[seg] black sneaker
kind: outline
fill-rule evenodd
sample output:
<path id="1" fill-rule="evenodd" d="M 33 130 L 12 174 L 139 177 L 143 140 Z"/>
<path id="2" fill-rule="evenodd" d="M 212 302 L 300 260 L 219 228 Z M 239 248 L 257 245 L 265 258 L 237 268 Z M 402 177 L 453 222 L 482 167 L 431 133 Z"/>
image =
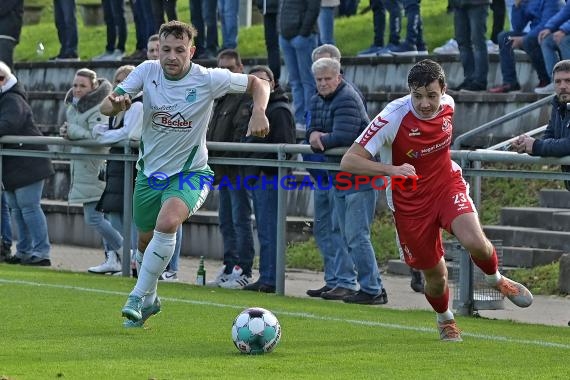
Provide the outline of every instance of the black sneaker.
<path id="1" fill-rule="evenodd" d="M 382 289 L 381 293 L 377 295 L 372 295 L 361 290 L 352 295 L 347 296 L 342 300 L 346 303 L 365 304 L 372 305 L 376 305 L 385 304 L 389 301 L 385 289 Z"/>
<path id="2" fill-rule="evenodd" d="M 486 84 L 484 84 L 477 82 L 471 82 L 467 84 L 461 89 L 461 91 L 472 92 L 487 91 L 487 88 Z"/>
<path id="3" fill-rule="evenodd" d="M 410 285 L 413 291 L 419 293 L 424 293 L 424 284 L 422 275 L 421 271 L 410 269 L 411 275 L 411 280 Z"/>
<path id="4" fill-rule="evenodd" d="M 22 265 L 31 266 L 51 266 L 51 262 L 50 259 L 46 258 L 42 258 L 37 256 L 32 256 L 28 259 L 20 261 Z"/>
<path id="5" fill-rule="evenodd" d="M 333 289 L 329 287 L 325 285 L 325 286 L 322 287 L 318 289 L 311 289 L 306 291 L 306 294 L 311 297 L 320 297 L 323 292 L 326 292 L 331 290 Z"/>
<path id="6" fill-rule="evenodd" d="M 461 84 L 456 87 L 452 88 L 450 88 L 450 90 L 455 91 L 460 91 L 467 87 L 470 83 L 470 81 L 466 80 L 464 80 Z"/>
<path id="7" fill-rule="evenodd" d="M 331 290 L 324 292 L 321 293 L 321 298 L 328 300 L 342 300 L 346 298 L 344 297 L 355 295 L 356 291 L 351 289 L 340 287 L 336 287 Z"/>
<path id="8" fill-rule="evenodd" d="M 255 291 L 259 292 L 268 293 L 275 293 L 275 286 L 264 284 L 258 281 L 247 285 L 243 287 L 243 290 Z"/>
<path id="9" fill-rule="evenodd" d="M 9 256 L 11 257 L 6 258 L 5 262 L 9 264 L 21 264 L 22 262 L 22 258 L 16 255 Z"/>

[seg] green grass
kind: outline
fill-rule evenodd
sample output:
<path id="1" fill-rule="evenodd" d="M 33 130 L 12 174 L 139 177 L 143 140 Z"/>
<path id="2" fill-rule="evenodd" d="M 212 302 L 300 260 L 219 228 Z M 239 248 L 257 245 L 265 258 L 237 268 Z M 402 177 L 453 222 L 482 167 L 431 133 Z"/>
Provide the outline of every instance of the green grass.
<path id="1" fill-rule="evenodd" d="M 53 17 L 53 0 L 26 0 L 25 4 L 45 6 L 39 25 L 25 25 L 22 30 L 22 39 L 15 51 L 15 61 L 41 61 L 57 54 L 60 49 Z M 359 51 L 368 47 L 373 41 L 372 11 L 362 15 L 358 14 L 349 18 L 335 18 L 335 38 L 338 46 L 345 56 L 355 55 Z M 454 32 L 452 16 L 446 13 L 447 0 L 432 0 L 422 4 L 421 11 L 424 23 L 424 38 L 430 50 L 441 45 L 447 40 L 452 37 Z M 103 52 L 106 39 L 105 26 L 84 26 L 78 5 L 79 54 L 82 60 L 87 60 Z M 255 25 L 249 28 L 240 28 L 239 35 L 238 50 L 243 57 L 266 57 L 262 25 Z M 178 17 L 181 21 L 190 22 L 189 2 L 185 0 L 178 0 L 177 5 Z M 130 23 L 128 31 L 127 52 L 133 51 L 135 44 L 135 33 L 134 24 Z M 45 47 L 45 53 L 40 56 L 36 53 L 36 46 L 40 41 Z M 100 0 L 78 0 L 77 4 L 90 3 L 100 3 Z M 360 2 L 360 11 L 368 5 L 368 1 L 364 0 Z M 405 37 L 405 26 L 406 20 L 404 16 L 401 37 Z M 221 32 L 219 36 L 221 43 Z"/>
<path id="2" fill-rule="evenodd" d="M 147 322 L 149 328 L 125 330 L 121 326 L 120 310 L 134 282 L 130 279 L 9 266 L 0 264 L 0 297 L 4 316 L 0 329 L 0 378 L 13 380 L 38 379 L 249 379 L 253 378 L 290 379 L 401 379 L 410 378 L 433 379 L 566 379 L 569 371 L 564 359 L 570 351 L 570 329 L 493 320 L 457 317 L 465 342 L 457 344 L 441 343 L 435 330 L 433 313 L 422 311 L 400 311 L 387 308 L 351 305 L 336 302 L 198 287 L 185 284 L 160 284 L 159 289 L 163 302 L 163 312 Z M 243 308 L 258 305 L 273 311 L 283 327 L 282 340 L 273 353 L 260 356 L 241 355 L 233 346 L 230 332 L 232 320 Z"/>

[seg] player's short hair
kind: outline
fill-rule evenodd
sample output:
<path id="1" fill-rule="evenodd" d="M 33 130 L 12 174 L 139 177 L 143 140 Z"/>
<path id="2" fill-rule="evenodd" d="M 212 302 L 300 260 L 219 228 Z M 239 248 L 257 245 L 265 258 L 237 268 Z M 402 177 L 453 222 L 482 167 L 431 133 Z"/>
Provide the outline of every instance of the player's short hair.
<path id="1" fill-rule="evenodd" d="M 97 76 L 96 72 L 87 68 L 82 68 L 78 70 L 77 70 L 75 74 L 75 76 L 77 76 L 84 77 L 88 79 L 92 85 L 93 88 L 96 88 L 98 85 Z"/>
<path id="2" fill-rule="evenodd" d="M 124 74 L 126 76 L 132 72 L 135 68 L 135 66 L 131 65 L 123 65 L 116 69 L 115 74 L 114 72 L 113 80 L 116 81 L 116 79 L 119 75 Z"/>
<path id="3" fill-rule="evenodd" d="M 234 59 L 237 65 L 241 67 L 242 63 L 240 55 L 238 51 L 234 49 L 223 49 L 217 56 L 217 61 L 218 61 L 223 58 Z"/>
<path id="4" fill-rule="evenodd" d="M 272 71 L 268 66 L 262 65 L 256 65 L 249 70 L 248 74 L 252 74 L 258 72 L 263 72 L 267 74 L 267 75 L 271 81 L 271 82 L 275 82 L 274 75 Z"/>
<path id="5" fill-rule="evenodd" d="M 340 74 L 341 70 L 341 67 L 340 62 L 332 58 L 320 58 L 312 64 L 311 68 L 313 75 L 316 75 L 316 73 L 321 71 L 322 70 L 330 70 L 338 74 Z"/>
<path id="6" fill-rule="evenodd" d="M 570 60 L 562 60 L 555 64 L 555 65 L 553 69 L 552 75 L 553 77 L 556 72 L 570 72 Z"/>
<path id="7" fill-rule="evenodd" d="M 149 42 L 159 41 L 160 39 L 160 38 L 159 34 L 154 34 L 152 35 L 148 38 L 147 44 Z"/>
<path id="8" fill-rule="evenodd" d="M 193 43 L 193 41 L 197 34 L 196 30 L 193 25 L 178 21 L 174 20 L 168 22 L 161 25 L 158 35 L 162 38 L 166 38 L 167 36 L 172 35 L 179 39 L 183 39 L 184 35 L 188 36 L 191 46 Z"/>
<path id="9" fill-rule="evenodd" d="M 327 54 L 331 56 L 329 57 L 337 60 L 340 61 L 341 57 L 341 53 L 339 49 L 334 45 L 330 44 L 324 44 L 312 50 L 312 62 L 316 61 L 318 56 L 320 55 Z"/>
<path id="10" fill-rule="evenodd" d="M 444 71 L 440 64 L 430 59 L 425 59 L 416 63 L 410 70 L 408 74 L 408 85 L 411 89 L 415 89 L 427 86 L 437 79 L 442 89 L 446 86 L 446 80 Z"/>

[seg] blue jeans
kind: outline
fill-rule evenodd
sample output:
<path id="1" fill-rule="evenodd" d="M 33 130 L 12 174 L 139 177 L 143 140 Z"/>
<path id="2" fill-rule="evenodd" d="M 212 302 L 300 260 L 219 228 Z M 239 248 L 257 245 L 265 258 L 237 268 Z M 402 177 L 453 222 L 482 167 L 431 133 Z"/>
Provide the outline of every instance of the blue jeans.
<path id="1" fill-rule="evenodd" d="M 127 24 L 125 18 L 124 1 L 120 0 L 102 0 L 107 39 L 106 51 L 111 52 L 115 50 L 115 48 L 124 52 L 125 50 L 125 45 L 127 37 Z"/>
<path id="2" fill-rule="evenodd" d="M 218 0 L 218 10 L 221 19 L 222 41 L 222 49 L 236 49 L 237 47 L 239 16 L 239 4 L 240 0 Z"/>
<path id="3" fill-rule="evenodd" d="M 6 191 L 6 197 L 8 204 L 12 211 L 15 220 L 18 233 L 17 254 L 20 258 L 28 258 L 32 256 L 48 259 L 50 258 L 50 245 L 46 218 L 40 204 L 44 183 L 44 179 L 28 185 L 11 191 Z"/>
<path id="4" fill-rule="evenodd" d="M 509 31 L 499 33 L 498 37 L 501 71 L 504 84 L 514 84 L 518 83 L 516 71 L 514 50 L 512 47 L 512 42 L 508 37 L 515 36 L 521 36 L 521 34 Z M 525 50 L 530 58 L 533 67 L 537 73 L 540 81 L 544 83 L 550 82 L 550 76 L 546 70 L 545 61 L 540 45 L 539 45 L 537 37 L 523 34 L 523 50 Z"/>
<path id="5" fill-rule="evenodd" d="M 2 201 L 1 210 L 1 227 L 0 236 L 3 243 L 9 246 L 13 245 L 12 244 L 13 235 L 12 233 L 11 218 L 10 207 L 9 209 L 6 193 L 7 192 L 3 191 L 1 197 L 1 203 Z"/>
<path id="6" fill-rule="evenodd" d="M 111 251 L 118 251 L 122 247 L 123 241 L 122 235 L 117 231 L 105 217 L 104 213 L 100 212 L 95 209 L 97 202 L 83 203 L 84 219 L 85 224 L 94 228 L 102 236 L 104 247 L 106 252 Z"/>
<path id="7" fill-rule="evenodd" d="M 178 20 L 178 17 L 176 9 L 176 0 L 151 0 L 152 15 L 153 17 L 155 30 L 158 31 L 161 25 L 165 22 L 164 17 L 165 12 L 168 20 L 169 21 Z"/>
<path id="8" fill-rule="evenodd" d="M 556 43 L 552 37 L 552 33 L 542 42 L 541 47 L 542 53 L 544 60 L 545 65 L 545 69 L 551 80 L 552 80 L 552 75 L 553 69 L 556 63 L 562 60 L 570 59 L 570 36 L 566 36 L 562 38 L 560 44 L 556 44 Z"/>
<path id="9" fill-rule="evenodd" d="M 425 44 L 423 40 L 423 24 L 422 19 L 420 13 L 420 0 L 401 0 L 406 16 L 407 22 L 406 38 L 406 42 L 411 45 L 421 46 Z"/>
<path id="10" fill-rule="evenodd" d="M 155 28 L 150 0 L 137 0 L 134 2 L 131 0 L 131 5 L 136 34 L 136 50 L 146 50 L 148 39 L 152 34 L 158 33 L 158 29 Z"/>
<path id="11" fill-rule="evenodd" d="M 329 7 L 321 6 L 318 18 L 319 38 L 319 45 L 326 44 L 330 44 L 335 45 L 334 34 L 334 23 L 335 7 Z"/>
<path id="12" fill-rule="evenodd" d="M 222 235 L 224 248 L 224 262 L 226 275 L 230 273 L 235 265 L 239 265 L 243 270 L 244 274 L 250 276 L 252 271 L 253 260 L 255 255 L 251 215 L 252 209 L 250 197 L 246 189 L 242 188 L 236 188 L 232 189 L 224 186 L 219 189 L 219 206 L 220 230 Z"/>
<path id="13" fill-rule="evenodd" d="M 198 33 L 195 39 L 196 50 L 195 55 L 198 56 L 207 52 L 216 55 L 218 48 L 217 13 L 217 0 L 189 0 L 191 24 L 196 28 Z"/>
<path id="14" fill-rule="evenodd" d="M 296 123 L 305 124 L 306 120 L 305 118 L 306 114 L 310 109 L 310 103 L 311 97 L 316 93 L 316 84 L 311 70 L 312 60 L 312 52 L 317 46 L 317 35 L 313 34 L 308 37 L 296 36 L 288 40 L 279 35 L 280 46 L 283 53 L 284 62 L 289 74 L 289 83 L 292 90 L 294 113 Z"/>
<path id="15" fill-rule="evenodd" d="M 454 9 L 454 18 L 455 38 L 457 42 L 460 53 L 460 57 L 463 68 L 465 81 L 475 83 L 486 86 L 489 67 L 486 40 L 487 18 L 490 6 L 486 5 L 472 5 Z"/>
<path id="16" fill-rule="evenodd" d="M 76 5 L 75 0 L 54 0 L 54 17 L 59 41 L 61 46 L 59 55 L 62 56 L 73 55 L 77 55 L 78 39 L 76 12 Z"/>
<path id="17" fill-rule="evenodd" d="M 267 62 L 274 75 L 275 83 L 277 85 L 279 84 L 281 69 L 281 58 L 279 46 L 279 35 L 277 31 L 277 14 L 272 13 L 263 15 L 264 25 L 264 33 L 267 55 Z"/>
<path id="18" fill-rule="evenodd" d="M 384 4 L 384 0 L 370 0 L 370 6 L 372 10 L 373 14 L 373 23 L 374 37 L 373 46 L 384 46 L 384 34 L 386 26 L 386 8 Z M 397 34 L 394 34 L 392 27 L 393 17 L 390 12 L 390 42 L 396 44 L 399 42 L 399 28 Z M 396 42 L 391 41 L 393 37 L 396 37 Z"/>
<path id="19" fill-rule="evenodd" d="M 324 266 L 324 278 L 326 285 L 331 288 L 339 287 L 356 290 L 356 273 L 352 259 L 347 250 L 341 235 L 339 223 L 334 212 L 334 201 L 335 191 L 332 189 L 325 190 L 317 188 L 313 191 L 314 198 L 314 223 L 313 232 L 315 240 L 323 258 Z"/>
<path id="20" fill-rule="evenodd" d="M 261 176 L 253 185 L 252 196 L 257 229 L 257 234 L 259 242 L 259 255 L 260 259 L 259 272 L 260 272 L 259 283 L 272 286 L 276 286 L 276 281 L 277 227 L 278 184 L 271 184 L 270 181 L 278 181 L 278 176 Z"/>
<path id="21" fill-rule="evenodd" d="M 356 267 L 357 275 L 357 279 L 361 290 L 369 294 L 376 295 L 380 294 L 383 287 L 374 252 L 370 239 L 370 227 L 373 221 L 377 195 L 377 191 L 373 189 L 348 193 L 345 191 L 335 189 L 334 204 L 334 208 L 340 228 L 340 231 L 348 251 Z"/>

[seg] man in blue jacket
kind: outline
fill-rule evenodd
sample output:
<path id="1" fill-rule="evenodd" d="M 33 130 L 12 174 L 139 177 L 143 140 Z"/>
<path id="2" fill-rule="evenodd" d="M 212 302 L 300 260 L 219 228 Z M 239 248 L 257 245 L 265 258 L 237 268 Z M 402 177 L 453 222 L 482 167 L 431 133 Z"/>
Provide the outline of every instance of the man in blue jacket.
<path id="1" fill-rule="evenodd" d="M 322 298 L 330 300 L 342 300 L 348 303 L 371 304 L 387 304 L 387 294 L 383 287 L 370 238 L 370 226 L 373 220 L 377 193 L 370 180 L 366 183 L 357 183 L 350 173 L 328 172 L 333 178 L 334 188 L 330 189 L 334 193 L 332 202 L 333 210 L 333 227 L 337 226 L 342 238 L 343 249 L 336 251 L 334 258 L 337 282 L 335 288 L 320 294 Z M 311 99 L 311 119 L 306 135 L 313 152 L 322 152 L 330 148 L 350 146 L 352 141 L 365 129 L 369 122 L 362 100 L 353 88 L 342 79 L 339 62 L 331 58 L 321 58 L 313 63 L 312 70 L 316 82 L 317 92 Z M 340 161 L 340 157 L 327 157 L 327 160 Z"/>
<path id="2" fill-rule="evenodd" d="M 521 88 L 516 76 L 515 56 L 514 49 L 523 49 L 529 56 L 533 67 L 537 73 L 539 81 L 537 88 L 542 88 L 547 86 L 550 82 L 550 76 L 546 69 L 545 63 L 539 43 L 538 35 L 548 20 L 558 12 L 564 5 L 563 0 L 516 0 L 512 9 L 512 22 L 513 30 L 501 32 L 498 37 L 501 71 L 503 79 L 503 84 L 489 89 L 490 93 L 505 93 L 513 91 L 519 91 Z M 530 29 L 528 33 L 523 31 L 529 22 L 530 24 Z"/>
<path id="3" fill-rule="evenodd" d="M 556 96 L 553 100 L 550 120 L 542 138 L 536 139 L 526 135 L 520 135 L 511 145 L 511 149 L 521 153 L 527 153 L 534 156 L 561 157 L 570 155 L 570 109 L 568 108 L 570 103 L 570 60 L 562 60 L 555 65 L 553 71 L 553 79 Z M 566 172 L 570 172 L 570 166 L 562 166 L 562 170 Z M 570 181 L 565 181 L 566 188 L 570 191 Z"/>

